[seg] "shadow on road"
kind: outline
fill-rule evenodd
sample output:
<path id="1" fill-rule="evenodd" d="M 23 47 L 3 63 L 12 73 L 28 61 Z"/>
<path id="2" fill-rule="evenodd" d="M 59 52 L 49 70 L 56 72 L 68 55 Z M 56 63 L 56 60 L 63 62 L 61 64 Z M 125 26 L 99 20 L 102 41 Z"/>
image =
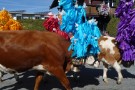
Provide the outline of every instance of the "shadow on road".
<path id="1" fill-rule="evenodd" d="M 108 71 L 108 78 L 110 78 L 114 80 L 118 80 L 117 79 L 118 76 L 116 71 L 112 68 L 109 70 Z M 130 73 L 130 71 L 129 73 L 127 69 L 122 69 L 122 71 L 121 71 L 124 79 L 125 78 L 135 78 L 135 75 Z"/>
<path id="2" fill-rule="evenodd" d="M 103 71 L 102 69 L 86 68 L 87 67 L 83 68 L 82 68 L 80 73 L 80 77 L 76 82 L 73 77 L 69 77 L 73 74 L 71 73 L 67 74 L 67 76 L 71 84 L 71 86 L 72 88 L 77 87 L 83 87 L 89 85 L 98 85 L 100 84 L 98 80 L 98 79 L 101 75 L 102 77 Z M 0 87 L 0 90 L 16 90 L 24 88 L 26 90 L 33 90 L 35 80 L 36 72 L 37 71 L 29 71 L 21 74 L 20 75 L 24 76 L 20 78 L 20 81 L 22 82 L 18 83 L 17 82 L 14 84 L 2 87 Z M 40 89 L 38 90 L 50 90 L 56 88 L 62 89 L 62 90 L 64 89 L 60 82 L 54 77 L 52 76 L 47 76 L 45 80 L 42 80 L 41 84 L 40 85 Z M 110 78 L 116 80 L 117 78 L 117 74 L 115 70 L 114 69 L 110 69 L 108 72 L 108 78 Z M 132 74 L 125 69 L 123 69 L 122 72 L 124 78 L 135 78 L 135 75 Z M 6 79 L 3 80 L 6 81 L 7 79 L 11 79 L 15 77 L 10 77 Z M 7 89 L 11 87 L 12 87 L 14 88 L 11 89 Z"/>

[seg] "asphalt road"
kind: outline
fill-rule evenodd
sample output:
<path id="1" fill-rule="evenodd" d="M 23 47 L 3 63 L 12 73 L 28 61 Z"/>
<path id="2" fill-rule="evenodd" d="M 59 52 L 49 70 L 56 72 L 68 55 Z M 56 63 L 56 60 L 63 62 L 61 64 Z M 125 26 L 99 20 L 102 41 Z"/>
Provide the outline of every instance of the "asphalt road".
<path id="1" fill-rule="evenodd" d="M 109 83 L 107 84 L 104 83 L 102 79 L 102 75 L 103 71 L 102 66 L 103 68 L 102 63 L 99 68 L 96 69 L 91 66 L 86 65 L 86 66 L 82 68 L 80 74 L 80 79 L 79 77 L 78 81 L 75 81 L 70 73 L 67 76 L 70 82 L 73 89 L 74 90 L 135 90 L 135 66 L 131 66 L 130 68 L 126 68 L 122 67 L 122 73 L 124 78 L 123 79 L 122 84 L 118 85 L 116 83 L 117 78 L 117 74 L 115 70 L 111 68 L 109 69 L 108 74 L 108 79 Z M 21 82 L 19 83 L 17 83 L 17 82 L 13 76 L 14 75 L 9 74 L 5 74 L 2 79 L 3 79 L 3 82 L 0 82 L 0 90 L 33 90 L 34 83 L 35 77 L 34 79 L 35 75 L 36 72 L 30 71 L 27 72 L 18 74 Z M 54 77 L 52 76 L 47 76 L 47 80 L 43 80 L 41 83 L 40 88 L 39 90 L 63 90 L 63 88 L 59 81 Z"/>

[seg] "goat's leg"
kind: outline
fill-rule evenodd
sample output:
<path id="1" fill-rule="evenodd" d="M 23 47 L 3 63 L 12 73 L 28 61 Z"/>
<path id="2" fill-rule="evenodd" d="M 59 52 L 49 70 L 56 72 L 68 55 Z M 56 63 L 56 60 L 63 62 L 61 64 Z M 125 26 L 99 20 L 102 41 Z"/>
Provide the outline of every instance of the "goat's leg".
<path id="1" fill-rule="evenodd" d="M 108 83 L 107 74 L 108 69 L 108 65 L 107 64 L 103 62 L 103 67 L 104 65 L 103 70 L 103 81 L 106 83 Z"/>
<path id="2" fill-rule="evenodd" d="M 121 82 L 123 78 L 121 71 L 121 67 L 120 66 L 118 63 L 119 62 L 115 62 L 113 66 L 113 67 L 117 72 L 118 73 L 118 77 L 117 84 L 121 84 Z"/>

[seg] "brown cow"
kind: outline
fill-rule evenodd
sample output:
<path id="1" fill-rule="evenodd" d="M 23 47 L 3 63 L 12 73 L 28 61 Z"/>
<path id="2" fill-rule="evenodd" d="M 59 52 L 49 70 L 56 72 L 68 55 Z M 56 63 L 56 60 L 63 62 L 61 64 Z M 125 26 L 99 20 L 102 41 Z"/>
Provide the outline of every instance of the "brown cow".
<path id="1" fill-rule="evenodd" d="M 44 31 L 33 31 L 23 30 L 21 31 L 1 31 L 0 34 L 0 71 L 5 72 L 14 73 L 18 72 L 22 72 L 26 71 L 30 69 L 38 70 L 39 71 L 36 77 L 35 83 L 34 90 L 38 90 L 40 81 L 41 81 L 43 76 L 43 72 L 47 72 L 57 77 L 58 79 L 66 89 L 67 90 L 71 90 L 70 84 L 65 74 L 65 71 L 69 71 L 71 63 L 71 55 L 72 51 L 69 52 L 68 49 L 70 42 L 66 40 L 60 36 L 55 33 Z"/>

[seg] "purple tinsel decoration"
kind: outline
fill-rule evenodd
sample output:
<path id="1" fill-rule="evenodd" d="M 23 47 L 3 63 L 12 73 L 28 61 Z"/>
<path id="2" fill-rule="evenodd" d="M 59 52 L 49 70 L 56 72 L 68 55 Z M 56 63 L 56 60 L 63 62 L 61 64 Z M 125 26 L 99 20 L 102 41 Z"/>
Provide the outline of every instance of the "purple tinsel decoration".
<path id="1" fill-rule="evenodd" d="M 120 51 L 121 49 L 122 60 L 127 61 L 131 61 L 135 60 L 135 9 L 133 8 L 134 4 L 133 0 L 120 0 L 119 4 L 115 12 L 116 18 L 117 16 L 120 20 L 119 24 L 118 25 L 118 29 L 116 39 L 119 45 Z"/>

